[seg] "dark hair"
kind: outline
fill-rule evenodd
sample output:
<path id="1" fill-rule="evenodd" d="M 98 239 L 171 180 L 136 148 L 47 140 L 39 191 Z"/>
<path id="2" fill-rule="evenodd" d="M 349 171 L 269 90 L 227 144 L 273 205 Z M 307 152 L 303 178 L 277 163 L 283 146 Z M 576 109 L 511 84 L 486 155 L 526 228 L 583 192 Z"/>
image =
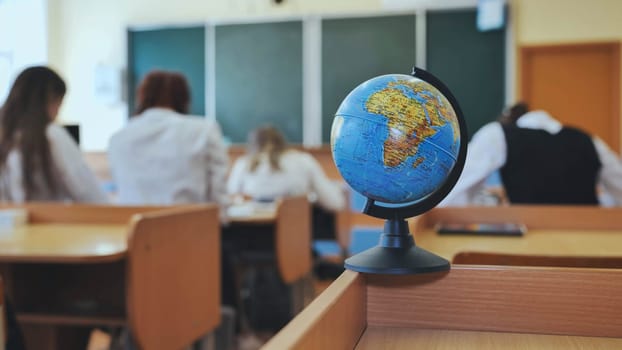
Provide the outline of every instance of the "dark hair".
<path id="1" fill-rule="evenodd" d="M 180 73 L 158 70 L 154 70 L 147 74 L 140 84 L 137 91 L 137 106 L 136 113 L 139 114 L 150 108 L 157 107 L 171 108 L 178 113 L 183 114 L 188 114 L 190 101 L 190 89 L 186 78 Z"/>
<path id="2" fill-rule="evenodd" d="M 509 124 L 514 125 L 521 116 L 529 112 L 528 104 L 524 102 L 519 102 L 505 109 L 499 117 L 498 121 L 505 124 Z"/>
<path id="3" fill-rule="evenodd" d="M 49 115 L 49 106 L 63 98 L 66 92 L 66 86 L 63 80 L 59 75 L 49 68 L 41 66 L 35 66 L 27 69 L 20 73 L 13 84 L 5 103 L 0 110 L 0 166 L 5 168 L 8 156 L 15 147 L 20 151 L 22 159 L 22 172 L 26 200 L 31 199 L 33 194 L 36 190 L 35 175 L 36 171 L 41 171 L 43 178 L 51 193 L 56 193 L 57 185 L 54 175 L 50 145 L 46 133 L 47 126 L 55 116 Z"/>
<path id="4" fill-rule="evenodd" d="M 267 153 L 270 165 L 273 170 L 280 170 L 279 161 L 281 155 L 286 149 L 286 143 L 285 139 L 278 129 L 271 126 L 265 126 L 256 129 L 249 134 L 247 148 L 250 155 L 250 170 L 254 171 L 259 164 L 261 155 Z"/>

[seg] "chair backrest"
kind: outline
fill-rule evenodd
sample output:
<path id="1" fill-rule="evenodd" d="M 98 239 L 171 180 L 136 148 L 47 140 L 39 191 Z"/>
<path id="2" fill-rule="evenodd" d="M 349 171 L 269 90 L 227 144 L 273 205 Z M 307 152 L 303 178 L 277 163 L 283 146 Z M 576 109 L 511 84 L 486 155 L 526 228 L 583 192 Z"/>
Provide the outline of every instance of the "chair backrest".
<path id="1" fill-rule="evenodd" d="M 524 255 L 497 253 L 465 252 L 460 252 L 453 257 L 452 264 L 458 264 L 481 265 L 499 265 L 524 266 L 570 267 L 597 268 L 622 268 L 622 257 L 570 256 L 529 255 Z"/>
<path id="2" fill-rule="evenodd" d="M 343 184 L 342 189 L 344 193 L 345 201 L 345 208 L 336 214 L 336 237 L 337 241 L 344 252 L 348 249 L 351 240 L 352 222 L 352 218 L 351 197 L 349 187 Z"/>
<path id="3" fill-rule="evenodd" d="M 306 196 L 299 196 L 295 197 L 286 197 L 279 201 L 277 209 L 276 224 L 276 234 L 275 238 L 277 263 L 281 277 L 285 283 L 292 283 L 310 271 L 312 263 L 311 252 L 311 208 Z"/>
<path id="4" fill-rule="evenodd" d="M 7 314 L 4 297 L 4 286 L 2 278 L 0 278 L 0 349 L 4 349 L 6 345 L 7 338 Z"/>
<path id="5" fill-rule="evenodd" d="M 312 236 L 313 240 L 322 240 L 320 239 L 336 240 L 344 253 L 349 246 L 351 238 L 351 218 L 350 195 L 349 190 L 345 185 L 339 188 L 344 192 L 343 195 L 345 199 L 345 205 L 344 209 L 334 212 L 324 209 L 317 205 L 312 205 Z"/>
<path id="6" fill-rule="evenodd" d="M 216 205 L 191 208 L 174 208 L 161 211 L 135 215 L 130 224 L 130 235 L 128 239 L 128 259 L 127 272 L 128 286 L 127 299 L 129 324 L 136 340 L 141 349 L 180 349 L 190 345 L 195 340 L 213 330 L 220 323 L 220 222 Z"/>

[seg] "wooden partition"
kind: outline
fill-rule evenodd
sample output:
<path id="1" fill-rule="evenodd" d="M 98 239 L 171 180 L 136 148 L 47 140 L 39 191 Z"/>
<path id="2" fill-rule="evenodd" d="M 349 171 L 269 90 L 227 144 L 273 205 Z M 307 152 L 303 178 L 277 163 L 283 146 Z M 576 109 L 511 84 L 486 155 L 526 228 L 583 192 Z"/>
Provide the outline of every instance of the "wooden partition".
<path id="1" fill-rule="evenodd" d="M 353 349 L 366 326 L 366 296 L 364 276 L 347 270 L 304 310 L 265 345 L 263 349 L 271 350 L 284 349 Z"/>
<path id="2" fill-rule="evenodd" d="M 535 266 L 564 267 L 602 268 L 613 268 L 622 269 L 622 256 L 614 256 L 610 257 L 602 256 L 563 256 L 545 255 L 523 254 L 490 253 L 476 252 L 470 252 L 466 251 L 457 254 L 453 257 L 452 264 L 483 265 Z"/>
<path id="3" fill-rule="evenodd" d="M 622 284 L 622 270 L 506 267 L 474 267 L 458 266 L 447 272 L 405 276 L 383 275 L 366 275 L 347 271 L 266 345 L 263 349 L 324 349 L 333 347 L 343 349 L 393 349 L 432 348 L 494 349 L 510 344 L 516 348 L 589 348 L 622 347 L 622 319 L 618 316 L 622 309 L 622 297 L 618 294 Z"/>
<path id="4" fill-rule="evenodd" d="M 284 282 L 291 283 L 308 274 L 311 270 L 311 209 L 306 196 L 283 198 L 278 204 L 276 216 L 275 230 L 276 257 L 280 275 Z"/>
<path id="5" fill-rule="evenodd" d="M 412 276 L 391 276 L 369 275 L 367 284 L 368 326 L 406 327 L 429 329 L 444 329 L 549 334 L 613 337 L 622 337 L 622 319 L 617 316 L 622 310 L 622 298 L 616 290 L 622 289 L 622 270 L 610 270 L 510 267 L 471 267 L 457 266 L 447 273 Z"/>

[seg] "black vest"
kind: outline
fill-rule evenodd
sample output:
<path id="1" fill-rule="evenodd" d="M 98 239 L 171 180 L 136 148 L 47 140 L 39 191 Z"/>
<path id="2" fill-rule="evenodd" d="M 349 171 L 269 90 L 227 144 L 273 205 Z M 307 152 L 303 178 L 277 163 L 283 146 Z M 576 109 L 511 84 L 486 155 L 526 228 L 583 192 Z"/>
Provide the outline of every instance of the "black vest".
<path id="1" fill-rule="evenodd" d="M 530 129 L 513 126 L 503 126 L 507 147 L 507 158 L 506 163 L 501 169 L 501 175 L 510 203 L 555 204 L 598 204 L 596 192 L 596 183 L 601 164 L 591 137 L 585 133 L 575 128 L 565 127 L 557 134 L 551 134 L 543 130 Z"/>

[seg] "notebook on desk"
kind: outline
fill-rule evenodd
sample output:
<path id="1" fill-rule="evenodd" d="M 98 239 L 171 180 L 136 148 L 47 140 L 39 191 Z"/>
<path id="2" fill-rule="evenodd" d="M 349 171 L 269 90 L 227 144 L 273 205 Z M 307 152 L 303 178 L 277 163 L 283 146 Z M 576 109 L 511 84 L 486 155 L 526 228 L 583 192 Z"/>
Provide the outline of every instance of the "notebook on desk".
<path id="1" fill-rule="evenodd" d="M 461 235 L 506 236 L 523 236 L 526 231 L 526 227 L 524 224 L 514 223 L 470 223 L 466 224 L 448 223 L 440 223 L 436 225 L 435 229 L 438 234 Z"/>

